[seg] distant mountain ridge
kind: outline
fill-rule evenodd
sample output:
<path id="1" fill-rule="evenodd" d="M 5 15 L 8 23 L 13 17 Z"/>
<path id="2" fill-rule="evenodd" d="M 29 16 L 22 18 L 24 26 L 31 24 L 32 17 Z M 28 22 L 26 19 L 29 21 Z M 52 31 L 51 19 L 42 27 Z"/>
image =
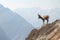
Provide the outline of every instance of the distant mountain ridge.
<path id="1" fill-rule="evenodd" d="M 3 7 L 0 3 L 0 23 L 1 27 L 9 38 L 12 40 L 18 40 L 19 37 L 20 39 L 21 40 L 25 40 L 25 38 L 27 35 L 27 34 L 31 33 L 30 32 L 33 28 L 33 26 L 29 23 L 22 17 L 16 13 L 15 13 L 8 8 Z M 0 40 L 1 40 L 1 39 L 0 38 Z"/>
<path id="2" fill-rule="evenodd" d="M 40 22 L 38 20 L 37 13 L 41 10 L 43 9 L 37 8 L 19 8 L 15 10 L 17 14 L 18 13 L 20 15 L 30 23 L 36 28 L 39 27 Z"/>
<path id="3" fill-rule="evenodd" d="M 29 22 L 34 26 L 34 27 L 39 28 L 40 26 L 41 24 L 42 26 L 42 20 L 38 20 L 38 14 L 42 15 L 41 16 L 45 15 L 49 15 L 49 22 L 53 22 L 55 20 L 60 18 L 60 8 L 48 9 L 45 10 L 37 7 L 38 8 L 20 8 L 16 9 L 16 13 L 18 13 L 20 15 Z M 22 13 L 22 14 L 21 15 L 21 13 Z M 29 21 L 29 20 L 30 20 L 31 21 Z"/>

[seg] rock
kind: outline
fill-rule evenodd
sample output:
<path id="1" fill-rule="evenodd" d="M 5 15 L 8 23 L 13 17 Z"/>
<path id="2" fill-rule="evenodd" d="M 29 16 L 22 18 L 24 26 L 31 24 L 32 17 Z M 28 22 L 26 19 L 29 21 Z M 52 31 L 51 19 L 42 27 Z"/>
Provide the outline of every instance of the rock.
<path id="1" fill-rule="evenodd" d="M 42 26 L 39 30 L 35 29 L 33 29 L 26 39 L 27 40 L 60 40 L 60 20 L 57 20 L 53 22 Z"/>

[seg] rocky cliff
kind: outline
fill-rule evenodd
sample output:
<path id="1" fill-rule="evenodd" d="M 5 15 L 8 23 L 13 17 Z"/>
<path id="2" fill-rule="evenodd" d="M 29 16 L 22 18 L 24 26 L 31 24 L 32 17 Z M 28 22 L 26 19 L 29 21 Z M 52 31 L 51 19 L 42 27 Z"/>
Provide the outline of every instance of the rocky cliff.
<path id="1" fill-rule="evenodd" d="M 35 29 L 33 29 L 26 39 L 27 40 L 60 40 L 60 20 L 57 20 L 53 22 L 48 24 L 43 25 L 39 30 Z"/>

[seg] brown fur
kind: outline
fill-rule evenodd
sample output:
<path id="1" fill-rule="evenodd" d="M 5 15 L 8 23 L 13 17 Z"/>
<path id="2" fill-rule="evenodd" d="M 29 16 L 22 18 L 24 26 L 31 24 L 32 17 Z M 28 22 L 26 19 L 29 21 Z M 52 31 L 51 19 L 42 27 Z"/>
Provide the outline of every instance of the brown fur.
<path id="1" fill-rule="evenodd" d="M 42 16 L 38 15 L 38 18 L 43 20 L 43 25 L 44 23 L 44 21 L 47 20 L 47 24 L 49 20 L 49 16 L 48 15 Z"/>
<path id="2" fill-rule="evenodd" d="M 49 16 L 47 15 L 41 17 L 46 20 L 49 19 Z"/>

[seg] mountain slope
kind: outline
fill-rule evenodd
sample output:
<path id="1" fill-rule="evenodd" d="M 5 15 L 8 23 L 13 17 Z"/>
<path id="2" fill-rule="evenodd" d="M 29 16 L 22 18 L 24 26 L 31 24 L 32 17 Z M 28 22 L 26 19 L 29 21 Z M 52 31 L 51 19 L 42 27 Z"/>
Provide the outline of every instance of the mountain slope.
<path id="1" fill-rule="evenodd" d="M 18 8 L 20 9 L 16 9 L 16 13 L 18 13 L 20 15 L 30 23 L 36 28 L 40 26 L 39 24 L 41 24 L 38 19 L 38 16 L 37 15 L 40 10 L 43 10 L 39 8 Z"/>
<path id="2" fill-rule="evenodd" d="M 12 12 L 10 9 L 3 7 L 0 3 L 0 24 L 2 27 L 2 28 L 6 34 L 7 36 L 8 34 L 8 37 L 12 40 L 16 40 L 19 36 L 20 38 L 20 40 L 24 40 L 27 35 L 28 33 L 29 35 L 29 33 L 33 28 L 34 27 L 23 18 L 16 13 Z M 22 36 L 23 36 L 23 37 L 22 38 Z"/>
<path id="3" fill-rule="evenodd" d="M 3 29 L 0 27 L 0 40 L 11 40 L 5 33 Z"/>
<path id="4" fill-rule="evenodd" d="M 39 30 L 35 29 L 36 30 L 38 31 L 34 31 L 34 28 L 32 31 L 34 32 L 29 33 L 31 34 L 25 39 L 28 40 L 60 40 L 60 20 L 57 20 L 53 22 L 42 26 Z M 34 34 L 33 36 L 30 35 Z M 37 32 L 37 33 L 36 34 L 36 32 Z M 30 38 L 30 36 L 31 36 L 31 37 Z"/>

